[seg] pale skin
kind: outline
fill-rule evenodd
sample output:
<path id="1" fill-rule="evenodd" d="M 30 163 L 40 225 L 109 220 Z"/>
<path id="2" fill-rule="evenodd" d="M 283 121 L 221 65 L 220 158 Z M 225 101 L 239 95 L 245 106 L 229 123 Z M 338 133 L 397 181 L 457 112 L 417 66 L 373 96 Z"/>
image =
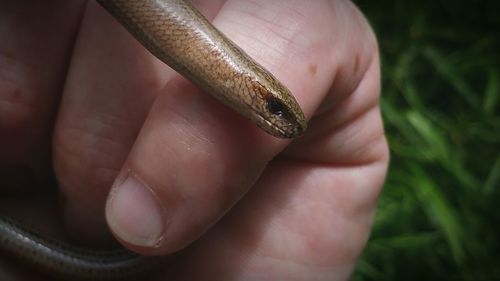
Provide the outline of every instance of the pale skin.
<path id="1" fill-rule="evenodd" d="M 188 82 L 153 57 L 95 2 L 53 0 L 44 2 L 2 1 L 0 13 L 0 36 L 11 40 L 0 40 L 0 170 L 2 195 L 0 210 L 59 238 L 68 232 L 85 244 L 105 245 L 116 239 L 133 251 L 150 255 L 169 254 L 190 245 L 170 266 L 163 266 L 158 274 L 159 279 L 215 280 L 347 280 L 369 236 L 378 195 L 385 178 L 389 156 L 378 105 L 380 86 L 378 50 L 374 34 L 360 12 L 349 1 L 194 1 L 195 5 L 219 28 L 288 87 L 311 120 L 306 134 L 292 142 L 271 137 Z M 0 279 L 25 280 L 41 278 L 25 272 L 24 268 L 0 257 Z M 55 173 L 63 201 L 45 190 L 52 169 Z"/>

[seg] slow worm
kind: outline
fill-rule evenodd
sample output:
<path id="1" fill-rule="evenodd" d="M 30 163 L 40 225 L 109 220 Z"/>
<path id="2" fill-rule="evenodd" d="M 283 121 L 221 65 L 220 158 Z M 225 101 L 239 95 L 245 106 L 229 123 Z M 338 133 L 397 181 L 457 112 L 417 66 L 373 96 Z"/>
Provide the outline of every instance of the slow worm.
<path id="1" fill-rule="evenodd" d="M 213 26 L 190 4 L 181 0 L 97 0 L 108 11 L 155 56 L 222 102 L 247 118 L 271 135 L 284 138 L 293 138 L 303 133 L 306 128 L 306 121 L 303 113 L 290 91 L 271 74 L 256 62 Z M 107 252 L 98 252 L 76 247 L 54 240 L 48 239 L 8 218 L 0 217 L 0 251 L 36 268 L 64 278 L 73 279 L 105 280 L 125 278 L 146 270 L 162 260 L 162 258 L 143 257 L 123 249 Z"/>

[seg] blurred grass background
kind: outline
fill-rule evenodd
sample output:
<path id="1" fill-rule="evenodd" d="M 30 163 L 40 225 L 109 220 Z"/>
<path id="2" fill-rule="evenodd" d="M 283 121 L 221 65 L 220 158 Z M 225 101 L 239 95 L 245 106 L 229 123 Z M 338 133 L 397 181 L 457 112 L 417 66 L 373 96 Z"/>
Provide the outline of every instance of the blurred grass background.
<path id="1" fill-rule="evenodd" d="M 391 163 L 386 184 L 380 199 L 374 229 L 370 240 L 359 262 L 352 280 L 500 280 L 500 22 L 500 1 L 433 1 L 427 0 L 385 1 L 354 1 L 369 19 L 379 39 L 382 62 L 383 87 L 381 105 L 391 152 Z"/>

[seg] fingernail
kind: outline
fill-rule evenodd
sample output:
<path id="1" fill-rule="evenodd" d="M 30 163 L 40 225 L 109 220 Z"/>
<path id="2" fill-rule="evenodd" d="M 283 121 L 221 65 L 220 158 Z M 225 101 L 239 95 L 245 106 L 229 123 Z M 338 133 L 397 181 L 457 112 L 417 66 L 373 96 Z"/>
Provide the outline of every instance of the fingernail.
<path id="1" fill-rule="evenodd" d="M 125 180 L 119 182 L 113 188 L 106 206 L 106 216 L 109 226 L 114 234 L 122 240 L 132 245 L 144 247 L 157 247 L 161 241 L 164 231 L 163 209 L 160 205 L 157 198 L 147 186 L 132 174 L 129 174 Z"/>

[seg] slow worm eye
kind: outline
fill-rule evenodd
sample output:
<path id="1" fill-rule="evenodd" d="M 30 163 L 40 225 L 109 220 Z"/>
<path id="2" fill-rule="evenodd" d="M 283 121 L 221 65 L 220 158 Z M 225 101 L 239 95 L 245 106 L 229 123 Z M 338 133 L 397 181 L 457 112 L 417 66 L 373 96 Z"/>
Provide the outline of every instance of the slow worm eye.
<path id="1" fill-rule="evenodd" d="M 267 100 L 267 108 L 273 115 L 282 116 L 284 115 L 286 111 L 286 107 L 285 106 L 282 102 L 275 98 L 271 98 Z"/>

